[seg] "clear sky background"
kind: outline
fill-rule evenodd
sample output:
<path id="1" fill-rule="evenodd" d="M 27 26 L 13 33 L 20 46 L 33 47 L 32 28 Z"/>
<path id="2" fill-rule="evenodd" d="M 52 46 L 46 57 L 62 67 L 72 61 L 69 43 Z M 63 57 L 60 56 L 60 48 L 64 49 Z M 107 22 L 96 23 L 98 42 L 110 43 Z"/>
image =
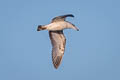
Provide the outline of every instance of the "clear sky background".
<path id="1" fill-rule="evenodd" d="M 120 80 L 120 0 L 0 0 L 0 80 Z M 71 29 L 69 30 L 64 30 L 65 35 L 67 39 L 66 49 L 65 54 L 63 58 L 62 63 L 58 69 L 54 69 L 52 64 L 51 53 L 52 46 L 51 48 L 51 43 L 49 39 L 48 31 L 37 32 L 37 25 L 42 24 L 46 24 L 50 23 L 50 22 L 53 17 L 69 13 L 74 14 L 75 18 L 67 18 L 67 20 L 75 24 L 80 30 L 79 32 Z"/>

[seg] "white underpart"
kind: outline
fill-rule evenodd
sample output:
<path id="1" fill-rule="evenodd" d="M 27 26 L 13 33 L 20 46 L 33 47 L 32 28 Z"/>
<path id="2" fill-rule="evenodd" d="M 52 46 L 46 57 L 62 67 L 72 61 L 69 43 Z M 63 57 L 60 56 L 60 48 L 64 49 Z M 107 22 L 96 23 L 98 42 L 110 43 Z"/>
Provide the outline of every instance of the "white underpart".
<path id="1" fill-rule="evenodd" d="M 54 22 L 44 26 L 44 28 L 45 26 L 47 30 L 54 31 L 60 30 L 67 29 L 71 28 L 77 30 L 77 28 L 75 26 L 68 22 L 64 21 L 59 21 L 61 22 Z"/>

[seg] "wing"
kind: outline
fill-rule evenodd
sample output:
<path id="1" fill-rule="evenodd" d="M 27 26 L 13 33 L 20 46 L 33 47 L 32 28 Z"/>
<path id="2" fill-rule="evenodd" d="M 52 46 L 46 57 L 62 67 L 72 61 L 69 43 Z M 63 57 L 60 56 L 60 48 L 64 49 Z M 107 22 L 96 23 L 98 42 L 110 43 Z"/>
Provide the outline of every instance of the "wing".
<path id="1" fill-rule="evenodd" d="M 61 21 L 62 20 L 63 22 L 66 18 L 67 17 L 73 17 L 75 16 L 71 14 L 68 14 L 64 15 L 58 16 L 52 19 L 52 22 Z"/>
<path id="2" fill-rule="evenodd" d="M 56 69 L 58 68 L 61 62 L 62 58 L 64 54 L 66 41 L 65 37 L 63 33 L 63 31 L 49 31 L 49 35 L 51 40 L 52 46 L 52 58 L 53 64 Z"/>

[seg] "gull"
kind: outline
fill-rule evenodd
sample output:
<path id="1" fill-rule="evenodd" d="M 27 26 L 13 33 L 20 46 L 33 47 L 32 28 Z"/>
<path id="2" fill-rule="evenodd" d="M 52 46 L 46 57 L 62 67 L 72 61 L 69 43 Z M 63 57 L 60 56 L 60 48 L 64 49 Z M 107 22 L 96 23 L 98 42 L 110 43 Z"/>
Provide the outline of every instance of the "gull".
<path id="1" fill-rule="evenodd" d="M 50 31 L 49 32 L 49 36 L 51 41 L 52 47 L 52 61 L 55 69 L 57 69 L 59 66 L 62 60 L 62 58 L 64 54 L 66 42 L 66 39 L 63 32 L 64 29 L 73 29 L 79 31 L 79 29 L 73 24 L 67 21 L 66 22 L 66 17 L 73 17 L 75 16 L 71 14 L 67 14 L 65 15 L 58 16 L 54 18 L 53 18 L 50 24 L 44 25 L 38 25 L 37 31 L 46 30 Z"/>

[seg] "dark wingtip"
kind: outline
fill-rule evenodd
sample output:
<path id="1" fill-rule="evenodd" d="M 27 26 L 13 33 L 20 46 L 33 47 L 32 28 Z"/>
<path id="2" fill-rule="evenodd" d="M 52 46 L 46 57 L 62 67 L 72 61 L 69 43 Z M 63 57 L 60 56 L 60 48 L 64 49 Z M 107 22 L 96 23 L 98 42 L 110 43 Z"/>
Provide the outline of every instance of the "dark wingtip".
<path id="1" fill-rule="evenodd" d="M 69 16 L 74 17 L 74 15 L 72 14 L 68 14 Z"/>
<path id="2" fill-rule="evenodd" d="M 74 15 L 72 14 L 65 14 L 67 15 L 63 15 L 63 17 L 74 17 Z"/>
<path id="3" fill-rule="evenodd" d="M 55 60 L 53 58 L 53 64 L 55 69 L 59 69 L 58 68 L 61 62 L 62 58 L 62 56 L 58 56 Z"/>
<path id="4" fill-rule="evenodd" d="M 58 66 L 54 66 L 55 69 L 58 69 Z"/>
<path id="5" fill-rule="evenodd" d="M 79 29 L 76 30 L 79 31 Z"/>

